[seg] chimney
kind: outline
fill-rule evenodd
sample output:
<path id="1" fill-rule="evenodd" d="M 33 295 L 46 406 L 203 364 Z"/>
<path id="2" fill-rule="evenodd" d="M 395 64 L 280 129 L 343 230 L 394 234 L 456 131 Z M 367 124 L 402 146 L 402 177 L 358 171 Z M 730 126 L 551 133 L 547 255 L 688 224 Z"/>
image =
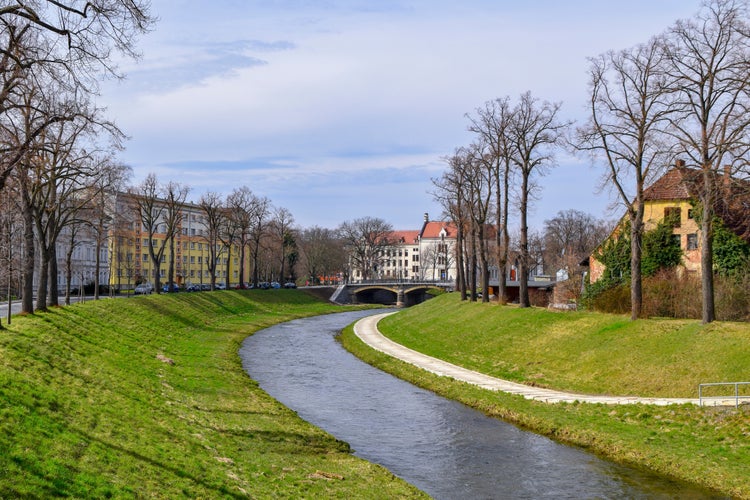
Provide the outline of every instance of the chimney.
<path id="1" fill-rule="evenodd" d="M 426 211 L 424 214 L 424 222 L 429 222 L 429 215 Z"/>
<path id="2" fill-rule="evenodd" d="M 723 184 L 725 189 L 729 189 L 729 188 L 731 184 L 731 165 L 724 165 L 723 168 Z"/>

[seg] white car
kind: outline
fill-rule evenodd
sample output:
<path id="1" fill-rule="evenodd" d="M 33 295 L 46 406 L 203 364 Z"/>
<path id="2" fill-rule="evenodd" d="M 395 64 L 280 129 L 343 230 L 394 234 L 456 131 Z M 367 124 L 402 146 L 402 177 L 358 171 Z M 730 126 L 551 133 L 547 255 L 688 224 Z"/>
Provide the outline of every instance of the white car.
<path id="1" fill-rule="evenodd" d="M 153 287 L 154 286 L 149 283 L 143 283 L 141 284 L 136 286 L 134 290 L 134 294 L 151 294 L 153 291 Z"/>

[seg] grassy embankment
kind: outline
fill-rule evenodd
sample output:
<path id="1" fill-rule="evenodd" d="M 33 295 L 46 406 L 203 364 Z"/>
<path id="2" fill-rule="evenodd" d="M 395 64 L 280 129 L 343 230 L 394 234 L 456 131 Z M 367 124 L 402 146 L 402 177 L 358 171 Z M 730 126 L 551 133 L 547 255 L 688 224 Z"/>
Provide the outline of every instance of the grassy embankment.
<path id="1" fill-rule="evenodd" d="M 266 394 L 243 372 L 237 350 L 242 340 L 256 330 L 292 318 L 332 312 L 341 309 L 316 300 L 297 290 L 181 294 L 89 302 L 26 317 L 15 317 L 11 328 L 0 333 L 0 498 L 35 497 L 185 497 L 376 498 L 419 497 L 423 494 L 382 468 L 352 456 L 347 445 L 305 422 Z"/>
<path id="2" fill-rule="evenodd" d="M 750 380 L 750 324 L 716 323 L 706 326 L 694 321 L 652 319 L 632 322 L 624 316 L 579 312 L 557 312 L 459 301 L 458 294 L 447 294 L 384 319 L 379 327 L 388 337 L 411 348 L 484 373 L 529 384 L 582 393 L 674 397 L 697 397 L 697 385 L 702 382 Z M 501 418 L 566 443 L 578 445 L 619 462 L 636 465 L 737 497 L 750 498 L 750 411 L 748 407 L 712 408 L 686 405 L 662 407 L 647 405 L 548 404 L 481 389 L 430 374 L 365 347 L 348 328 L 342 337 L 345 347 L 370 363 L 417 384 Z"/>

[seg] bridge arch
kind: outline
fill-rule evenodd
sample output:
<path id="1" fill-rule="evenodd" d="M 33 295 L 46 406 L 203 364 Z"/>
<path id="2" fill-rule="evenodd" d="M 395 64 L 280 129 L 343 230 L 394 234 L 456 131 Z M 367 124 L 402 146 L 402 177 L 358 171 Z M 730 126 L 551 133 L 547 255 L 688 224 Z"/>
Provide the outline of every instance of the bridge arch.
<path id="1" fill-rule="evenodd" d="M 404 283 L 402 284 L 379 284 L 351 285 L 350 294 L 354 303 L 374 303 L 386 305 L 395 305 L 398 307 L 407 307 L 418 304 L 432 297 L 429 290 L 442 290 L 442 287 L 434 284 L 420 284 Z"/>

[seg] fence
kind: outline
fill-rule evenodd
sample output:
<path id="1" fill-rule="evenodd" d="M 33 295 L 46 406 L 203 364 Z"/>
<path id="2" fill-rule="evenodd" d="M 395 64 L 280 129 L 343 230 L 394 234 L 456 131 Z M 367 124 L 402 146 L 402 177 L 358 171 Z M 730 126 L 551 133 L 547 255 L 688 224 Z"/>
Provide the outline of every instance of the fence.
<path id="1" fill-rule="evenodd" d="M 699 384 L 699 405 L 703 406 L 704 402 L 713 401 L 715 403 L 726 400 L 734 400 L 735 404 L 735 408 L 739 406 L 741 400 L 746 400 L 750 401 L 750 395 L 746 390 L 744 394 L 740 394 L 740 386 L 750 386 L 750 382 L 726 382 L 724 383 L 709 383 Z M 706 389 L 711 387 L 733 387 L 733 394 L 705 395 Z"/>

